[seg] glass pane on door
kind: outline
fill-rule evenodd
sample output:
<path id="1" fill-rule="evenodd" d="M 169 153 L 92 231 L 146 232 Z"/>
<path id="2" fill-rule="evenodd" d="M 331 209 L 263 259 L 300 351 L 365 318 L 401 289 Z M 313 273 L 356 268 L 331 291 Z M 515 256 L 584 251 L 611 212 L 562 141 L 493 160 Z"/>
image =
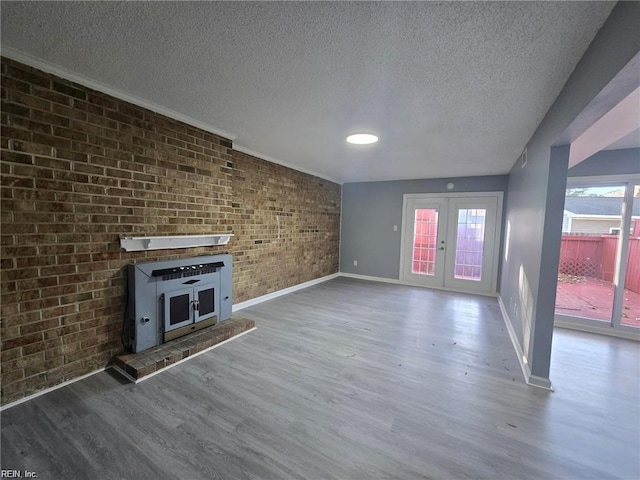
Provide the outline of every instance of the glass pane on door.
<path id="1" fill-rule="evenodd" d="M 430 276 L 435 276 L 436 255 L 438 231 L 438 209 L 432 208 L 418 209 L 414 212 L 414 234 L 412 248 L 412 273 Z"/>
<path id="2" fill-rule="evenodd" d="M 481 281 L 482 277 L 482 268 L 484 248 L 486 216 L 486 209 L 478 209 L 458 208 L 456 239 L 456 246 L 454 272 L 454 278 L 475 281 Z"/>

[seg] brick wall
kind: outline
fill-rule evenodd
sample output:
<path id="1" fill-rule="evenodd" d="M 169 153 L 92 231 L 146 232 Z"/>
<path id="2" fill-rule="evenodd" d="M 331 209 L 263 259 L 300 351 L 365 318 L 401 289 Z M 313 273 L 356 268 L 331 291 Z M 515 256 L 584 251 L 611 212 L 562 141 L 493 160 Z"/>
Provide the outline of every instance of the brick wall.
<path id="1" fill-rule="evenodd" d="M 7 59 L 2 58 L 1 217 L 1 379 L 3 404 L 103 367 L 121 350 L 120 340 L 125 300 L 124 266 L 134 260 L 164 259 L 225 252 L 234 254 L 234 303 L 244 301 L 338 271 L 340 185 L 234 151 L 229 140 Z M 226 246 L 146 252 L 124 252 L 119 249 L 119 236 L 217 233 L 231 232 L 236 234 Z"/>
<path id="2" fill-rule="evenodd" d="M 237 152 L 233 152 L 233 162 L 232 187 L 234 194 L 232 206 L 235 214 L 234 233 L 239 237 L 234 239 L 234 297 L 244 300 L 299 284 L 338 271 L 338 253 L 340 222 L 340 191 L 336 184 Z M 264 274 L 256 278 L 255 273 L 257 264 Z"/>

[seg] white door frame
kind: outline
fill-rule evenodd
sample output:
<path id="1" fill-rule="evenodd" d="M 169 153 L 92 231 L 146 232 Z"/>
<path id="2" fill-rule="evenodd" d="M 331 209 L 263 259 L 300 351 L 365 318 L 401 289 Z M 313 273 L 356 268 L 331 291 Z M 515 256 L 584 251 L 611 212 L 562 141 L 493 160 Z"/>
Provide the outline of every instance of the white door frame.
<path id="1" fill-rule="evenodd" d="M 436 255 L 434 269 L 434 273 L 430 275 L 414 274 L 406 269 L 409 258 L 405 258 L 404 253 L 407 252 L 407 246 L 410 240 L 406 236 L 407 229 L 413 225 L 412 219 L 408 217 L 408 224 L 406 221 L 409 210 L 413 211 L 414 208 L 422 208 L 427 209 L 432 208 L 438 210 L 438 229 L 436 243 L 436 248 L 442 248 L 447 238 L 448 229 L 447 224 L 448 219 L 445 214 L 447 210 L 448 202 L 443 197 L 430 197 L 410 194 L 405 196 L 403 203 L 403 217 L 401 235 L 402 246 L 401 247 L 400 280 L 406 284 L 437 288 L 442 284 L 445 272 L 445 255 Z M 412 248 L 407 254 L 412 258 Z M 419 207 L 415 204 L 419 202 Z"/>
<path id="2" fill-rule="evenodd" d="M 497 206 L 494 236 L 493 257 L 491 264 L 491 271 L 490 292 L 481 292 L 469 290 L 439 286 L 430 286 L 427 288 L 432 288 L 493 296 L 497 295 L 498 270 L 499 260 L 499 253 L 501 242 L 501 233 L 503 210 L 503 192 L 461 192 L 459 193 L 439 193 L 405 194 L 403 196 L 402 227 L 401 250 L 399 270 L 399 277 L 400 283 L 411 285 L 416 285 L 407 278 L 404 272 L 404 267 L 407 255 L 411 255 L 411 251 L 407 249 L 406 244 L 405 232 L 407 225 L 407 207 L 409 200 L 425 199 L 426 201 L 440 199 L 463 198 L 493 197 L 497 199 Z"/>

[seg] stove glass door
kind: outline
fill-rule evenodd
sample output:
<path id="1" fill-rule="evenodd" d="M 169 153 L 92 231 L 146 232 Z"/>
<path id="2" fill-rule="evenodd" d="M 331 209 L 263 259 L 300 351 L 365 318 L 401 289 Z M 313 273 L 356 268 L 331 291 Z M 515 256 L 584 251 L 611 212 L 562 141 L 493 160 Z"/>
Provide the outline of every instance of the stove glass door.
<path id="1" fill-rule="evenodd" d="M 165 332 L 167 332 L 193 323 L 194 297 L 194 292 L 193 288 L 190 288 L 167 293 L 164 296 Z"/>
<path id="2" fill-rule="evenodd" d="M 194 294 L 196 301 L 196 309 L 194 309 L 194 318 L 195 322 L 202 321 L 218 315 L 215 297 L 216 290 L 214 286 L 209 285 L 197 288 L 194 289 Z"/>

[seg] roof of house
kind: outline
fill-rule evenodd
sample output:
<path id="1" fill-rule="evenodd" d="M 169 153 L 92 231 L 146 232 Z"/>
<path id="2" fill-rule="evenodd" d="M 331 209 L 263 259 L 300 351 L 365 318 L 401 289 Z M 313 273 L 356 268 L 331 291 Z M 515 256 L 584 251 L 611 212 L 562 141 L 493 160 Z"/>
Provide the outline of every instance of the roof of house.
<path id="1" fill-rule="evenodd" d="M 590 197 L 566 196 L 565 201 L 564 210 L 568 211 L 574 214 L 581 215 L 620 215 L 623 198 L 617 197 Z M 634 202 L 632 216 L 640 216 L 640 199 Z"/>

